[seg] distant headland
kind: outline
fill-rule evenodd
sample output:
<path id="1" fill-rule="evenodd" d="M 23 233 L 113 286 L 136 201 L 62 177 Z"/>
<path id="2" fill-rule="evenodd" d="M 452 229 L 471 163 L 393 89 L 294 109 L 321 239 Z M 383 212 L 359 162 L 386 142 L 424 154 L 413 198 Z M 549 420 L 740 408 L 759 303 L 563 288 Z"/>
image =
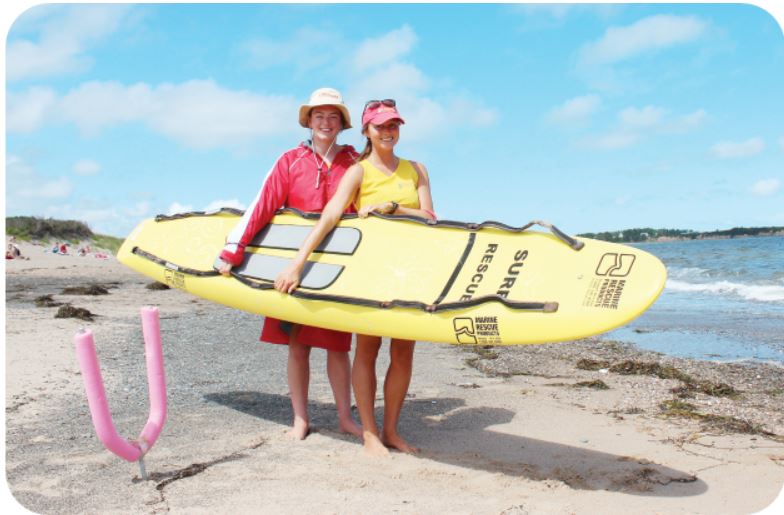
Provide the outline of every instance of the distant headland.
<path id="1" fill-rule="evenodd" d="M 784 227 L 780 226 L 772 227 L 739 227 L 726 230 L 721 230 L 706 232 L 702 232 L 680 229 L 667 229 L 637 228 L 618 231 L 611 231 L 595 233 L 584 233 L 577 236 L 619 243 L 652 242 L 712 239 L 726 239 L 748 237 L 777 236 L 784 236 Z"/>

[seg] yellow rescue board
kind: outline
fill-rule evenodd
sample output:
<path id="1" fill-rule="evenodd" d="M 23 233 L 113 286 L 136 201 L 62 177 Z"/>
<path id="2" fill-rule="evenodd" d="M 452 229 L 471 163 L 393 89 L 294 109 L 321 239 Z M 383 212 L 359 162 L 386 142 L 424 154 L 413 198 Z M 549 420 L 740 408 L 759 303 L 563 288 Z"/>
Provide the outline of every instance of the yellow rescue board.
<path id="1" fill-rule="evenodd" d="M 371 217 L 366 219 L 343 218 L 327 247 L 313 254 L 297 296 L 281 294 L 270 287 L 277 270 L 290 260 L 315 219 L 288 211 L 274 216 L 264 240 L 246 248 L 246 263 L 233 278 L 215 274 L 214 263 L 229 233 L 239 221 L 240 213 L 224 211 L 213 214 L 199 213 L 145 220 L 127 237 L 117 256 L 120 262 L 153 279 L 226 306 L 290 321 L 357 333 L 454 344 L 510 345 L 565 341 L 602 333 L 627 323 L 645 311 L 661 293 L 666 279 L 666 268 L 656 257 L 636 248 L 589 239 L 561 237 L 550 233 L 515 229 L 492 223 L 476 225 L 442 221 L 435 225 L 409 219 Z"/>

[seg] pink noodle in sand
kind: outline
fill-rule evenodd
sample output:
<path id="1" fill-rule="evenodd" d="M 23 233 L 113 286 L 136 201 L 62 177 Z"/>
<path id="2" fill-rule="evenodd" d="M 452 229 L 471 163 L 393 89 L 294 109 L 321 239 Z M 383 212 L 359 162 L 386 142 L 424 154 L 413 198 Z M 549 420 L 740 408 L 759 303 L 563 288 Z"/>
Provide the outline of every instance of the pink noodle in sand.
<path id="1" fill-rule="evenodd" d="M 136 441 L 129 441 L 121 437 L 114 427 L 105 392 L 92 334 L 89 329 L 81 331 L 75 335 L 76 352 L 84 380 L 90 411 L 97 436 L 107 449 L 127 461 L 137 461 L 147 453 L 154 444 L 162 429 L 166 416 L 166 391 L 158 309 L 153 307 L 144 307 L 141 311 L 145 348 L 150 406 L 150 410 L 147 422 Z"/>

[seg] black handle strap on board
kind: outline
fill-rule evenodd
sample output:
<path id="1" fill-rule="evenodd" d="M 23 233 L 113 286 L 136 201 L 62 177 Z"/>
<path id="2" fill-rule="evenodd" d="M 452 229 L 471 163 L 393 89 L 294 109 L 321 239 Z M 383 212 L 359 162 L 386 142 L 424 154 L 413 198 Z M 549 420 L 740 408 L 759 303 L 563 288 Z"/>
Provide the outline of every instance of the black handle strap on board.
<path id="1" fill-rule="evenodd" d="M 519 233 L 524 232 L 536 225 L 547 229 L 560 240 L 576 251 L 582 250 L 584 243 L 568 235 L 552 224 L 539 220 L 534 220 L 521 227 L 516 227 L 495 221 L 487 221 L 480 223 L 475 223 L 446 220 L 431 220 L 424 218 L 410 216 L 388 215 L 372 212 L 371 215 L 387 220 L 397 220 L 422 224 L 437 228 L 453 228 L 473 231 L 477 231 L 487 228 L 493 228 L 509 232 Z M 160 222 L 191 217 L 212 216 L 223 213 L 242 216 L 244 212 L 234 208 L 225 207 L 220 209 L 211 211 L 197 211 L 168 215 L 159 215 L 155 217 L 156 222 Z M 304 212 L 295 208 L 286 207 L 278 210 L 276 214 L 290 213 L 309 220 L 316 220 L 320 218 L 320 213 Z M 342 214 L 341 220 L 348 219 L 355 219 L 359 216 L 355 213 Z"/>
<path id="2" fill-rule="evenodd" d="M 293 297 L 305 300 L 324 301 L 382 309 L 388 309 L 398 307 L 403 308 L 418 309 L 426 312 L 433 313 L 458 310 L 491 302 L 498 302 L 514 310 L 527 311 L 536 311 L 548 313 L 558 311 L 558 302 L 526 302 L 512 301 L 498 295 L 490 295 L 457 302 L 428 304 L 423 302 L 397 299 L 388 301 L 382 301 L 357 297 L 319 293 L 297 289 L 289 294 Z M 143 250 L 138 247 L 134 247 L 131 252 L 140 257 L 146 259 L 166 268 L 183 274 L 198 277 L 213 277 L 221 274 L 215 270 L 204 271 L 180 266 Z M 260 280 L 252 280 L 231 270 L 230 274 L 234 279 L 251 288 L 259 290 L 274 290 L 274 282 Z"/>
<path id="3" fill-rule="evenodd" d="M 136 255 L 153 262 L 167 269 L 189 275 L 199 277 L 208 277 L 220 275 L 220 273 L 216 270 L 204 271 L 180 266 L 158 257 L 137 247 L 134 247 L 131 252 Z"/>
<path id="4" fill-rule="evenodd" d="M 476 298 L 466 301 L 458 301 L 450 303 L 429 304 L 418 301 L 400 300 L 382 301 L 348 296 L 317 293 L 296 289 L 288 294 L 298 299 L 325 301 L 382 309 L 388 309 L 398 307 L 403 308 L 418 309 L 430 313 L 434 313 L 459 310 L 491 302 L 498 302 L 512 309 L 523 311 L 538 311 L 548 313 L 558 311 L 558 302 L 526 302 L 512 301 L 498 295 L 490 295 Z M 274 284 L 270 282 L 265 282 L 251 280 L 232 271 L 231 275 L 240 282 L 252 288 L 262 290 L 274 290 Z"/>

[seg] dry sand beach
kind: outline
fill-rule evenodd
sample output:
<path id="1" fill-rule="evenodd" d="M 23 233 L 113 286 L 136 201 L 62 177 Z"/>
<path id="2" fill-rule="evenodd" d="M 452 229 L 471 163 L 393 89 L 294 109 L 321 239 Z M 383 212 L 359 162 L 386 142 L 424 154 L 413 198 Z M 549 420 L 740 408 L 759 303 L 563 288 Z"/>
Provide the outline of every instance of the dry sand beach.
<path id="1" fill-rule="evenodd" d="M 148 290 L 150 281 L 114 261 L 44 253 L 44 247 L 24 244 L 21 251 L 31 259 L 6 261 L 6 470 L 8 487 L 18 503 L 37 513 L 344 513 L 631 514 L 742 514 L 760 511 L 772 503 L 784 486 L 784 369 L 768 365 L 722 364 L 667 358 L 623 344 L 595 339 L 553 345 L 484 349 L 420 343 L 417 347 L 414 374 L 400 429 L 423 452 L 416 456 L 393 453 L 388 459 L 368 459 L 357 439 L 336 432 L 332 397 L 326 377 L 323 352 L 313 351 L 310 407 L 315 431 L 301 443 L 284 436 L 290 419 L 284 347 L 257 344 L 260 318 L 199 300 L 177 290 Z M 139 307 L 152 304 L 160 308 L 168 393 L 168 419 L 156 444 L 145 459 L 149 480 L 140 480 L 138 467 L 106 452 L 94 434 L 72 338 L 81 326 L 94 332 L 110 405 L 119 433 L 134 439 L 146 421 L 148 410 Z M 95 314 L 93 321 L 54 317 L 60 306 L 37 306 L 35 300 L 44 295 Z M 62 293 L 66 287 L 101 285 L 106 294 Z"/>

